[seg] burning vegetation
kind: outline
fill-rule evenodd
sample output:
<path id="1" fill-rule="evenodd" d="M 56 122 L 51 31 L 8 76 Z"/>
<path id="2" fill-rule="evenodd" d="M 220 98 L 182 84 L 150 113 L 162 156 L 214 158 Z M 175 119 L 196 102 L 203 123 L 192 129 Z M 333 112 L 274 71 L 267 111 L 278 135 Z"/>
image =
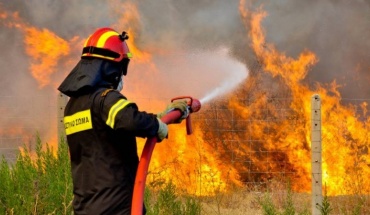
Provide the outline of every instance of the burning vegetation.
<path id="1" fill-rule="evenodd" d="M 295 58 L 278 49 L 276 45 L 268 41 L 267 36 L 270 32 L 264 30 L 263 23 L 269 13 L 262 7 L 254 8 L 251 4 L 241 0 L 236 10 L 242 31 L 238 32 L 238 38 L 243 40 L 235 43 L 246 46 L 235 50 L 234 44 L 230 44 L 230 55 L 245 64 L 249 71 L 249 76 L 230 93 L 226 93 L 205 104 L 201 112 L 194 114 L 194 135 L 186 136 L 182 125 L 171 125 L 168 139 L 157 145 L 153 155 L 148 182 L 154 187 L 159 183 L 171 181 L 186 192 L 198 195 L 211 195 L 221 191 L 226 191 L 236 186 L 249 186 L 253 189 L 271 180 L 290 179 L 293 190 L 300 192 L 310 192 L 311 186 L 311 135 L 310 124 L 311 108 L 310 99 L 313 94 L 319 94 L 322 99 L 323 180 L 329 195 L 370 193 L 370 177 L 369 140 L 368 133 L 370 126 L 367 101 L 357 104 L 343 102 L 341 87 L 335 80 L 328 83 L 313 82 L 309 74 L 322 60 L 314 51 L 307 48 L 300 50 Z M 143 25 L 144 21 L 139 6 L 129 1 L 111 1 L 109 6 L 115 19 L 109 25 L 118 29 L 124 28 L 130 36 L 128 42 L 135 59 L 130 66 L 126 85 L 124 89 L 129 98 L 150 111 L 157 111 L 177 93 L 196 94 L 191 96 L 205 96 L 203 88 L 199 92 L 182 85 L 186 85 L 185 81 L 194 82 L 200 77 L 204 77 L 203 82 L 213 78 L 212 71 L 200 71 L 208 75 L 196 74 L 186 76 L 186 81 L 169 79 L 183 77 L 183 69 L 175 70 L 176 76 L 161 72 L 161 66 L 167 57 L 172 58 L 172 64 L 184 62 L 183 55 L 175 55 L 189 47 L 176 49 L 171 39 L 161 47 L 148 42 Z M 48 89 L 55 94 L 56 88 L 62 78 L 71 70 L 79 56 L 84 36 L 67 33 L 63 36 L 48 28 L 34 26 L 21 17 L 18 11 L 12 11 L 0 5 L 0 24 L 2 29 L 7 30 L 11 29 L 21 35 L 24 41 L 16 43 L 18 47 L 22 47 L 27 66 L 26 70 L 37 84 L 36 94 Z M 53 121 L 46 124 L 50 140 L 56 140 L 55 129 L 49 129 L 57 123 Z M 359 61 L 357 68 L 370 68 L 366 62 Z M 172 38 L 170 34 L 163 34 L 165 39 Z M 4 129 L 1 135 L 10 135 Z M 141 147 L 145 140 L 139 140 Z M 158 39 L 158 34 L 150 37 Z M 3 109 L 2 113 L 12 111 Z M 33 132 L 21 130 L 20 133 Z"/>

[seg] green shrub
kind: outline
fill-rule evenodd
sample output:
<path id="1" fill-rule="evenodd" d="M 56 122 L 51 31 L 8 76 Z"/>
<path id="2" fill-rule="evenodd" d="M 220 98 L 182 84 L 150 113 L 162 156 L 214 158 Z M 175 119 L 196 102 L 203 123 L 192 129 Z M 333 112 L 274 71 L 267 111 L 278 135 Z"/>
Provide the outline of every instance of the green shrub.
<path id="1" fill-rule="evenodd" d="M 329 201 L 326 191 L 326 185 L 325 187 L 325 191 L 324 195 L 325 193 L 323 200 L 322 198 L 322 203 L 321 205 L 317 205 L 317 207 L 320 211 L 321 215 L 329 215 L 332 210 L 333 210 Z"/>
<path id="2" fill-rule="evenodd" d="M 70 168 L 70 163 L 67 143 L 63 139 L 56 152 L 46 143 L 44 149 L 38 134 L 37 136 L 34 151 L 24 146 L 24 152 L 18 154 L 16 162 L 11 165 L 2 157 L 0 165 L 0 214 L 73 214 L 72 201 L 73 197 L 72 184 L 72 180 Z M 146 189 L 145 196 L 148 214 L 164 214 L 168 215 L 172 214 L 181 215 L 195 215 L 200 214 L 200 205 L 193 197 L 178 197 L 176 193 L 176 187 L 171 183 L 167 183 L 162 189 L 157 192 L 152 192 Z"/>
<path id="3" fill-rule="evenodd" d="M 164 184 L 159 191 L 153 191 L 147 188 L 145 194 L 145 203 L 147 210 L 147 215 L 198 215 L 201 211 L 201 207 L 199 202 L 193 197 L 185 196 L 181 197 L 176 194 L 176 188 L 174 184 L 170 182 L 171 183 Z"/>
<path id="4" fill-rule="evenodd" d="M 29 148 L 24 147 L 24 152 L 18 155 L 15 164 L 11 165 L 2 157 L 0 169 L 0 179 L 2 183 L 0 185 L 0 206 L 1 204 L 0 214 L 72 214 L 72 187 L 70 165 L 67 145 L 63 140 L 59 147 L 55 156 L 52 148 L 47 144 L 43 151 L 41 140 L 37 134 L 36 143 L 36 150 L 34 156 Z"/>
<path id="5" fill-rule="evenodd" d="M 290 182 L 288 181 L 286 194 L 283 197 L 282 205 L 280 207 L 275 205 L 273 200 L 272 195 L 270 192 L 266 192 L 263 196 L 257 199 L 257 201 L 261 207 L 264 215 L 293 215 L 297 214 L 302 215 L 310 214 L 307 208 L 305 208 L 301 211 L 297 211 L 294 204 L 293 197 L 293 191 L 292 193 Z"/>
<path id="6" fill-rule="evenodd" d="M 263 213 L 265 215 L 274 215 L 278 214 L 278 210 L 273 203 L 272 199 L 269 193 L 267 193 L 261 198 L 260 198 L 257 200 L 261 207 L 262 207 Z"/>

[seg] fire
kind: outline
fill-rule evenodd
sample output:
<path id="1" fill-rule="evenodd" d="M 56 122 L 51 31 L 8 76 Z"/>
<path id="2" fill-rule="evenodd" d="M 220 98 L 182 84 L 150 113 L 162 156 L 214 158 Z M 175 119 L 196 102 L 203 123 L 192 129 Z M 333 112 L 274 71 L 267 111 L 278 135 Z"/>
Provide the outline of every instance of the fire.
<path id="1" fill-rule="evenodd" d="M 68 42 L 59 37 L 52 32 L 47 29 L 38 29 L 34 27 L 28 27 L 24 29 L 25 33 L 25 42 L 26 52 L 32 59 L 30 68 L 32 76 L 38 81 L 40 88 L 44 87 L 50 83 L 50 76 L 57 71 L 58 62 L 63 56 L 67 56 L 70 52 L 70 48 Z"/>
<path id="2" fill-rule="evenodd" d="M 139 38 L 141 24 L 140 23 L 140 15 L 136 5 L 133 1 L 128 1 L 123 3 L 117 0 L 113 0 L 109 6 L 111 7 L 112 11 L 118 18 L 116 22 L 112 24 L 113 29 L 122 30 L 127 32 L 130 38 L 126 41 L 133 55 L 129 67 L 128 75 L 124 79 L 125 83 L 127 79 L 128 84 L 124 84 L 124 88 L 123 91 L 126 91 L 125 87 L 129 85 L 130 90 L 133 96 L 131 96 L 140 107 L 144 107 L 148 111 L 157 111 L 163 108 L 163 102 L 156 99 L 151 100 L 148 106 L 148 97 L 151 97 L 146 93 L 154 90 L 145 84 L 136 84 L 143 82 L 143 77 L 145 77 L 145 82 L 146 82 L 158 74 L 158 69 L 153 61 L 153 56 L 151 52 L 142 49 L 138 46 L 139 42 L 137 40 L 138 36 Z M 141 75 L 130 75 L 137 72 Z M 138 100 L 140 99 L 144 99 L 144 101 Z"/>
<path id="3" fill-rule="evenodd" d="M 70 50 L 69 43 L 63 39 L 58 36 L 54 33 L 47 29 L 39 29 L 35 27 L 29 25 L 22 20 L 17 12 L 10 13 L 3 11 L 0 16 L 3 20 L 5 26 L 12 27 L 19 29 L 24 35 L 24 45 L 26 53 L 30 58 L 30 71 L 32 75 L 38 83 L 40 88 L 42 88 L 50 84 L 51 79 L 51 75 L 57 72 L 57 66 L 61 58 L 70 54 Z"/>
<path id="4" fill-rule="evenodd" d="M 140 28 L 140 16 L 136 5 L 132 2 L 127 2 L 121 3 L 115 2 L 117 3 L 111 4 L 113 11 L 117 14 L 122 14 L 116 24 L 111 25 L 116 29 L 120 29 L 125 28 L 129 36 L 129 40 L 126 41 L 129 47 L 131 52 L 132 52 L 136 62 L 140 64 L 147 64 L 151 65 L 154 70 L 154 65 L 152 62 L 152 58 L 151 54 L 147 52 L 140 49 L 137 45 L 136 39 Z"/>
<path id="5" fill-rule="evenodd" d="M 231 185 L 241 185 L 239 180 L 239 175 L 235 168 L 221 161 L 214 152 L 215 149 L 204 140 L 204 135 L 200 126 L 196 124 L 193 135 L 187 136 L 185 126 L 177 125 L 169 125 L 169 135 L 168 139 L 156 145 L 150 167 L 148 178 L 148 183 L 154 186 L 166 182 L 170 181 L 176 185 L 182 190 L 188 193 L 198 195 L 210 195 L 229 190 Z"/>
<path id="6" fill-rule="evenodd" d="M 238 180 L 238 174 L 234 168 L 230 166 L 222 164 L 213 151 L 214 149 L 207 144 L 204 140 L 203 134 L 198 127 L 192 136 L 186 136 L 185 128 L 179 125 L 170 126 L 170 135 L 169 139 L 157 145 L 150 167 L 150 173 L 148 177 L 148 183 L 154 184 L 158 183 L 171 181 L 179 187 L 190 193 L 198 195 L 208 195 L 213 193 L 227 190 L 231 184 L 241 184 Z M 65 61 L 70 62 L 69 57 L 75 46 L 82 47 L 80 38 L 75 36 L 69 41 L 63 39 L 53 32 L 47 29 L 42 29 L 27 25 L 19 16 L 14 12 L 13 19 L 9 20 L 9 27 L 15 27 L 21 31 L 24 35 L 24 42 L 25 50 L 31 61 L 30 70 L 33 78 L 38 81 L 40 89 L 51 84 L 53 74 L 58 71 L 57 67 Z M 116 29 L 122 29 L 122 25 L 128 33 L 130 38 L 127 42 L 134 57 L 135 67 L 141 69 L 147 75 L 159 73 L 156 66 L 153 62 L 152 53 L 140 49 L 137 45 L 137 37 L 140 31 L 140 16 L 134 3 L 127 2 L 122 4 L 114 4 L 113 10 L 118 14 L 122 14 L 120 19 L 112 27 Z M 162 100 L 154 101 L 150 101 L 151 110 L 160 110 L 165 107 Z M 141 94 L 144 84 L 141 84 L 134 92 L 134 98 L 146 98 Z M 139 155 L 142 150 L 145 140 L 139 138 Z M 134 80 L 133 83 L 141 83 L 143 80 Z M 5 19 L 9 19 L 9 15 L 2 15 Z M 69 66 L 73 66 L 69 62 Z M 52 138 L 56 143 L 55 138 Z"/>
<path id="7" fill-rule="evenodd" d="M 274 45 L 267 42 L 261 22 L 268 15 L 261 7 L 256 11 L 249 11 L 246 0 L 241 0 L 239 7 L 240 16 L 247 32 L 245 38 L 250 38 L 250 45 L 262 71 L 255 71 L 242 86 L 225 101 L 216 103 L 219 109 L 204 106 L 194 122 L 194 135 L 186 136 L 184 123 L 180 125 L 170 125 L 169 138 L 156 145 L 148 176 L 148 183 L 155 186 L 163 182 L 171 181 L 186 192 L 198 195 L 209 195 L 228 190 L 234 185 L 239 186 L 253 182 L 266 182 L 275 178 L 284 177 L 290 178 L 294 191 L 310 192 L 311 186 L 311 162 L 310 158 L 311 136 L 310 126 L 311 110 L 310 98 L 314 94 L 318 94 L 322 97 L 323 178 L 329 195 L 360 193 L 370 193 L 369 169 L 370 159 L 368 155 L 368 132 L 370 128 L 370 119 L 368 113 L 368 105 L 365 101 L 359 106 L 342 104 L 342 99 L 335 81 L 328 85 L 317 84 L 314 90 L 303 82 L 310 70 L 319 60 L 311 50 L 304 50 L 295 58 L 290 57 L 276 49 Z M 68 41 L 49 29 L 34 27 L 22 20 L 18 13 L 2 11 L 0 6 L 0 24 L 5 27 L 18 29 L 24 36 L 23 46 L 30 61 L 29 71 L 41 89 L 56 82 L 54 75 L 60 72 L 59 66 L 64 64 L 63 72 L 65 76 L 76 63 L 76 53 L 81 51 L 72 47 L 81 47 L 84 39 L 73 35 Z M 147 47 L 144 52 L 141 47 L 141 21 L 137 6 L 132 2 L 121 2 L 113 0 L 110 5 L 112 10 L 120 18 L 110 26 L 116 29 L 124 27 L 130 37 L 128 44 L 133 55 L 134 66 L 130 66 L 130 70 L 140 70 L 140 75 L 128 76 L 132 94 L 131 98 L 146 110 L 154 112 L 163 109 L 165 101 L 155 98 L 148 99 L 144 92 L 148 87 L 142 77 L 150 78 L 159 73 L 154 60 L 155 54 L 171 53 L 172 50 L 160 50 L 156 47 Z M 138 139 L 140 153 L 146 139 Z M 164 86 L 157 86 L 158 92 L 167 92 Z M 239 100 L 248 96 L 249 102 Z M 271 82 L 265 84 L 266 75 Z M 15 133 L 26 133 L 22 130 Z M 280 105 L 288 108 L 282 109 Z"/>
<path id="8" fill-rule="evenodd" d="M 308 72 L 310 67 L 314 66 L 318 61 L 314 53 L 305 49 L 296 60 L 280 52 L 272 44 L 266 43 L 265 34 L 261 26 L 261 21 L 268 14 L 260 8 L 257 12 L 249 12 L 245 10 L 244 1 L 241 1 L 239 9 L 246 29 L 250 29 L 249 34 L 251 41 L 251 46 L 263 70 L 267 72 L 284 86 L 283 92 L 292 97 L 288 104 L 291 110 L 290 116 L 298 120 L 293 126 L 291 120 L 282 121 L 278 123 L 270 122 L 258 122 L 251 125 L 251 131 L 252 139 L 263 139 L 261 148 L 267 151 L 276 152 L 280 156 L 272 159 L 286 162 L 290 170 L 294 171 L 293 190 L 310 192 L 310 161 L 310 138 L 311 134 L 310 127 L 310 97 L 317 92 L 322 98 L 322 106 L 323 182 L 326 186 L 327 194 L 331 195 L 359 193 L 369 193 L 370 181 L 366 178 L 369 174 L 368 141 L 367 132 L 369 128 L 370 119 L 367 115 L 367 102 L 361 105 L 363 115 L 358 115 L 355 106 L 345 106 L 341 104 L 341 97 L 335 80 L 330 86 L 323 86 L 318 83 L 315 92 L 302 83 Z M 257 100 L 247 107 L 234 97 L 229 102 L 229 107 L 235 109 L 243 119 L 249 119 L 261 116 L 265 113 L 259 111 L 267 108 L 272 117 L 278 118 L 279 114 L 273 101 L 269 101 L 265 94 L 251 90 Z M 285 172 L 285 167 L 279 167 L 273 162 L 266 166 L 265 157 L 251 157 L 255 166 L 263 172 Z M 257 74 L 246 83 L 247 89 L 251 89 L 260 79 Z M 255 149 L 244 145 L 245 151 L 254 151 Z M 266 129 L 274 131 L 266 135 Z M 360 122 L 359 117 L 366 118 Z M 289 132 L 293 127 L 294 132 Z"/>
<path id="9" fill-rule="evenodd" d="M 156 146 L 150 165 L 149 173 L 147 182 L 153 186 L 170 181 L 186 192 L 198 195 L 209 195 L 214 193 L 228 190 L 231 184 L 241 185 L 238 179 L 238 174 L 234 168 L 228 165 L 222 164 L 217 155 L 213 153 L 214 149 L 207 144 L 204 140 L 203 134 L 199 128 L 194 128 L 195 132 L 190 136 L 186 136 L 186 132 L 184 126 L 180 125 L 170 125 L 169 138 Z M 113 26 L 119 29 L 123 26 L 127 28 L 130 38 L 127 42 L 134 56 L 135 66 L 134 71 L 137 67 L 143 75 L 148 77 L 158 74 L 158 70 L 156 66 L 153 62 L 153 53 L 159 52 L 163 54 L 166 50 L 159 50 L 153 46 L 149 48 L 152 52 L 142 50 L 138 47 L 136 38 L 140 31 L 140 16 L 134 3 L 130 2 L 126 2 L 122 4 L 115 4 L 114 10 L 123 16 Z M 156 100 L 145 100 L 140 107 L 149 107 L 144 109 L 150 111 L 157 111 L 165 108 L 164 104 L 170 101 Z M 133 92 L 133 98 L 145 98 L 143 87 L 146 88 L 145 84 L 140 84 L 137 90 L 129 89 Z M 139 156 L 145 143 L 145 139 L 138 139 L 138 150 Z M 139 83 L 143 81 L 139 75 L 140 80 L 131 80 L 132 83 Z M 160 91 L 165 89 L 156 89 Z M 161 88 L 161 86 L 156 87 Z"/>

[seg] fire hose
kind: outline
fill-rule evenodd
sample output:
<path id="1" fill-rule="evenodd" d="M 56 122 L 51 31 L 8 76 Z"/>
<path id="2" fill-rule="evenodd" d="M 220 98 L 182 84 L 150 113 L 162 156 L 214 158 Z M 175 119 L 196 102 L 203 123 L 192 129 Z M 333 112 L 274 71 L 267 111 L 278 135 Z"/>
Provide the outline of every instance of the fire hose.
<path id="1" fill-rule="evenodd" d="M 131 215 L 142 215 L 143 211 L 144 194 L 145 188 L 146 178 L 151 157 L 155 146 L 157 142 L 157 137 L 152 137 L 147 139 L 146 143 L 145 143 L 139 163 L 135 180 L 132 203 Z M 192 134 L 192 130 L 191 119 L 190 117 L 191 113 L 199 111 L 201 107 L 200 101 L 189 96 L 181 96 L 183 97 L 178 97 L 171 99 L 171 102 L 182 99 L 188 99 L 187 104 L 188 104 L 188 108 L 190 112 L 186 119 L 186 130 L 188 135 Z M 162 122 L 169 124 L 173 123 L 182 117 L 183 113 L 180 110 L 176 109 L 169 112 L 161 118 Z"/>

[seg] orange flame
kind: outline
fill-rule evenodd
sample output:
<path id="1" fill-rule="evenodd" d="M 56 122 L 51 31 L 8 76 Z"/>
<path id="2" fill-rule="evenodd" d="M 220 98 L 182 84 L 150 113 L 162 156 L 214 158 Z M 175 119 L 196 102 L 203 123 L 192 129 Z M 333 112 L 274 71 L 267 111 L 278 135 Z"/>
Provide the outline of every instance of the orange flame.
<path id="1" fill-rule="evenodd" d="M 296 123 L 294 128 L 295 132 L 288 132 L 293 125 L 291 121 L 287 120 L 275 124 L 270 122 L 266 123 L 262 122 L 251 125 L 255 139 L 265 138 L 263 147 L 272 152 L 284 150 L 286 159 L 295 171 L 295 179 L 292 183 L 295 190 L 300 191 L 311 191 L 310 176 L 311 169 L 310 150 L 311 137 L 310 124 L 311 108 L 310 99 L 313 94 L 318 93 L 322 98 L 322 110 L 323 178 L 328 195 L 360 193 L 369 193 L 370 181 L 367 177 L 370 173 L 368 166 L 369 162 L 367 147 L 368 138 L 366 134 L 368 130 L 370 120 L 368 116 L 364 122 L 359 120 L 354 106 L 345 106 L 341 104 L 341 99 L 337 84 L 334 82 L 326 88 L 318 83 L 316 92 L 312 91 L 301 82 L 306 76 L 310 68 L 318 61 L 313 53 L 307 50 L 303 51 L 296 60 L 293 59 L 278 51 L 273 45 L 266 42 L 263 30 L 261 26 L 261 20 L 268 14 L 261 9 L 250 14 L 244 9 L 244 1 L 241 1 L 240 10 L 246 29 L 250 29 L 251 46 L 264 71 L 268 72 L 286 85 L 288 94 L 292 96 L 290 107 L 292 112 L 291 116 L 300 119 L 301 123 Z M 268 108 L 272 115 L 277 116 L 277 111 L 273 104 L 268 103 L 266 96 L 257 95 L 261 98 L 247 108 L 235 98 L 229 101 L 230 108 L 235 108 L 245 120 L 255 115 L 261 116 L 264 114 L 258 111 L 261 107 Z M 252 159 L 259 168 L 267 170 L 263 162 L 258 161 L 257 157 Z M 361 107 L 363 111 L 362 117 L 366 116 L 367 110 L 367 103 L 363 103 Z M 264 132 L 267 128 L 275 132 L 267 136 Z M 279 170 L 279 166 L 272 166 L 274 170 Z M 258 77 L 249 82 L 258 81 Z"/>
<path id="2" fill-rule="evenodd" d="M 64 40 L 58 36 L 54 33 L 47 29 L 39 29 L 35 27 L 30 26 L 23 21 L 19 16 L 18 12 L 10 13 L 3 11 L 1 14 L 0 18 L 2 18 L 5 26 L 12 28 L 17 28 L 23 33 L 25 37 L 24 41 L 26 53 L 30 56 L 31 60 L 31 64 L 30 69 L 32 76 L 36 79 L 39 84 L 39 87 L 42 88 L 50 84 L 50 76 L 56 72 L 57 66 L 61 57 L 70 55 L 70 48 L 68 42 Z"/>
<path id="3" fill-rule="evenodd" d="M 136 39 L 138 35 L 140 27 L 140 16 L 136 4 L 132 2 L 128 2 L 120 3 L 116 2 L 115 4 L 111 4 L 113 12 L 117 14 L 122 14 L 122 16 L 118 19 L 117 23 L 112 25 L 112 27 L 118 30 L 123 28 L 127 32 L 129 36 L 129 40 L 127 40 L 127 43 L 130 48 L 130 50 L 133 54 L 135 62 L 142 64 L 150 64 L 154 69 L 154 65 L 152 62 L 152 58 L 151 54 L 147 52 L 140 49 L 137 45 Z"/>
<path id="4" fill-rule="evenodd" d="M 68 42 L 59 37 L 52 32 L 47 29 L 40 30 L 34 27 L 27 27 L 25 30 L 25 39 L 26 53 L 32 58 L 31 65 L 30 69 L 33 77 L 38 81 L 41 88 L 49 84 L 50 84 L 50 76 L 55 73 L 57 68 L 58 62 L 63 56 L 69 56 L 70 50 Z"/>
<path id="5" fill-rule="evenodd" d="M 187 136 L 183 126 L 179 125 L 170 125 L 169 138 L 156 146 L 150 166 L 148 178 L 148 183 L 153 185 L 158 185 L 158 183 L 170 181 L 186 192 L 198 195 L 209 195 L 217 192 L 229 190 L 231 184 L 241 184 L 238 180 L 238 174 L 234 168 L 228 165 L 223 165 L 220 161 L 216 154 L 213 153 L 214 149 L 209 146 L 204 140 L 203 134 L 199 129 L 193 129 L 196 131 L 191 136 Z M 134 56 L 133 59 L 137 66 L 148 73 L 159 73 L 153 61 L 152 54 L 146 51 L 143 51 L 138 47 L 136 38 L 140 31 L 140 16 L 134 3 L 127 2 L 120 4 L 122 8 L 115 4 L 115 9 L 119 13 L 123 13 L 122 17 L 115 26 L 125 26 L 128 30 L 130 38 L 128 44 Z M 159 100 L 145 100 L 143 106 L 148 105 L 145 103 L 150 103 L 150 108 L 154 110 L 163 107 L 163 101 Z M 139 98 L 145 98 L 145 95 L 141 95 L 142 88 L 146 84 L 139 84 L 138 90 L 134 92 L 134 97 Z M 138 138 L 139 144 L 138 152 L 141 153 L 145 140 Z M 142 80 L 135 80 L 135 84 L 142 82 Z M 161 86 L 156 87 L 161 89 Z"/>
<path id="6" fill-rule="evenodd" d="M 311 112 L 310 98 L 315 93 L 322 95 L 323 162 L 324 181 L 329 195 L 370 192 L 369 167 L 370 159 L 368 155 L 368 133 L 370 126 L 370 119 L 367 112 L 368 104 L 365 102 L 360 105 L 360 115 L 356 106 L 343 106 L 337 84 L 334 82 L 327 86 L 318 84 L 315 91 L 302 83 L 309 71 L 319 60 L 310 50 L 305 50 L 295 59 L 280 52 L 271 44 L 267 43 L 261 22 L 268 14 L 261 8 L 255 12 L 245 10 L 246 0 L 240 0 L 239 11 L 251 42 L 251 46 L 262 69 L 283 86 L 283 95 L 292 99 L 284 102 L 290 107 L 285 113 L 288 119 L 276 121 L 254 120 L 264 119 L 267 110 L 270 118 L 277 119 L 282 114 L 270 97 L 271 92 L 258 91 L 264 86 L 259 86 L 261 74 L 252 75 L 240 90 L 230 97 L 225 107 L 229 110 L 219 116 L 228 119 L 231 109 L 238 119 L 233 128 L 243 129 L 244 133 L 235 135 L 225 134 L 220 135 L 218 131 L 210 132 L 205 129 L 210 124 L 199 118 L 194 127 L 194 135 L 185 137 L 184 125 L 170 125 L 169 139 L 157 145 L 151 162 L 148 183 L 153 184 L 171 181 L 187 192 L 199 195 L 207 195 L 227 190 L 233 185 L 239 185 L 243 182 L 255 180 L 270 180 L 269 176 L 254 174 L 265 172 L 294 173 L 292 184 L 295 191 L 310 191 L 310 176 L 311 168 L 310 151 L 311 139 L 310 122 Z M 23 21 L 17 12 L 12 13 L 0 11 L 0 20 L 4 26 L 18 29 L 25 35 L 24 43 L 26 52 L 31 58 L 30 72 L 41 88 L 50 84 L 52 75 L 57 72 L 57 66 L 66 61 L 72 61 L 68 58 L 75 43 L 81 43 L 78 47 L 82 47 L 82 42 L 76 36 L 68 42 L 50 30 L 33 27 Z M 157 72 L 153 59 L 153 52 L 140 49 L 140 17 L 136 5 L 131 2 L 112 1 L 112 9 L 117 14 L 123 14 L 112 27 L 119 30 L 123 26 L 130 35 L 128 43 L 137 66 L 151 73 Z M 226 149 L 232 151 L 233 156 L 247 160 L 247 162 L 239 163 L 221 156 L 225 151 L 216 154 L 213 141 L 220 143 L 229 139 Z M 239 100 L 239 95 L 246 92 L 256 100 L 247 105 Z M 139 89 L 135 93 L 135 98 L 146 98 L 140 92 L 143 86 L 141 79 L 134 83 Z M 163 101 L 146 101 L 154 109 L 161 106 Z M 220 126 L 230 126 L 227 121 L 222 121 Z M 139 143 L 142 147 L 145 140 L 140 139 Z M 273 156 L 265 156 L 268 152 Z"/>
<path id="7" fill-rule="evenodd" d="M 169 138 L 158 144 L 156 146 L 150 166 L 147 182 L 154 187 L 164 182 L 170 181 L 179 187 L 183 191 L 196 195 L 210 195 L 229 190 L 231 185 L 240 185 L 239 176 L 235 168 L 224 163 L 220 160 L 214 152 L 215 149 L 211 147 L 208 143 L 204 141 L 204 136 L 198 124 L 194 128 L 194 133 L 187 137 L 185 127 L 180 125 L 169 125 Z"/>

